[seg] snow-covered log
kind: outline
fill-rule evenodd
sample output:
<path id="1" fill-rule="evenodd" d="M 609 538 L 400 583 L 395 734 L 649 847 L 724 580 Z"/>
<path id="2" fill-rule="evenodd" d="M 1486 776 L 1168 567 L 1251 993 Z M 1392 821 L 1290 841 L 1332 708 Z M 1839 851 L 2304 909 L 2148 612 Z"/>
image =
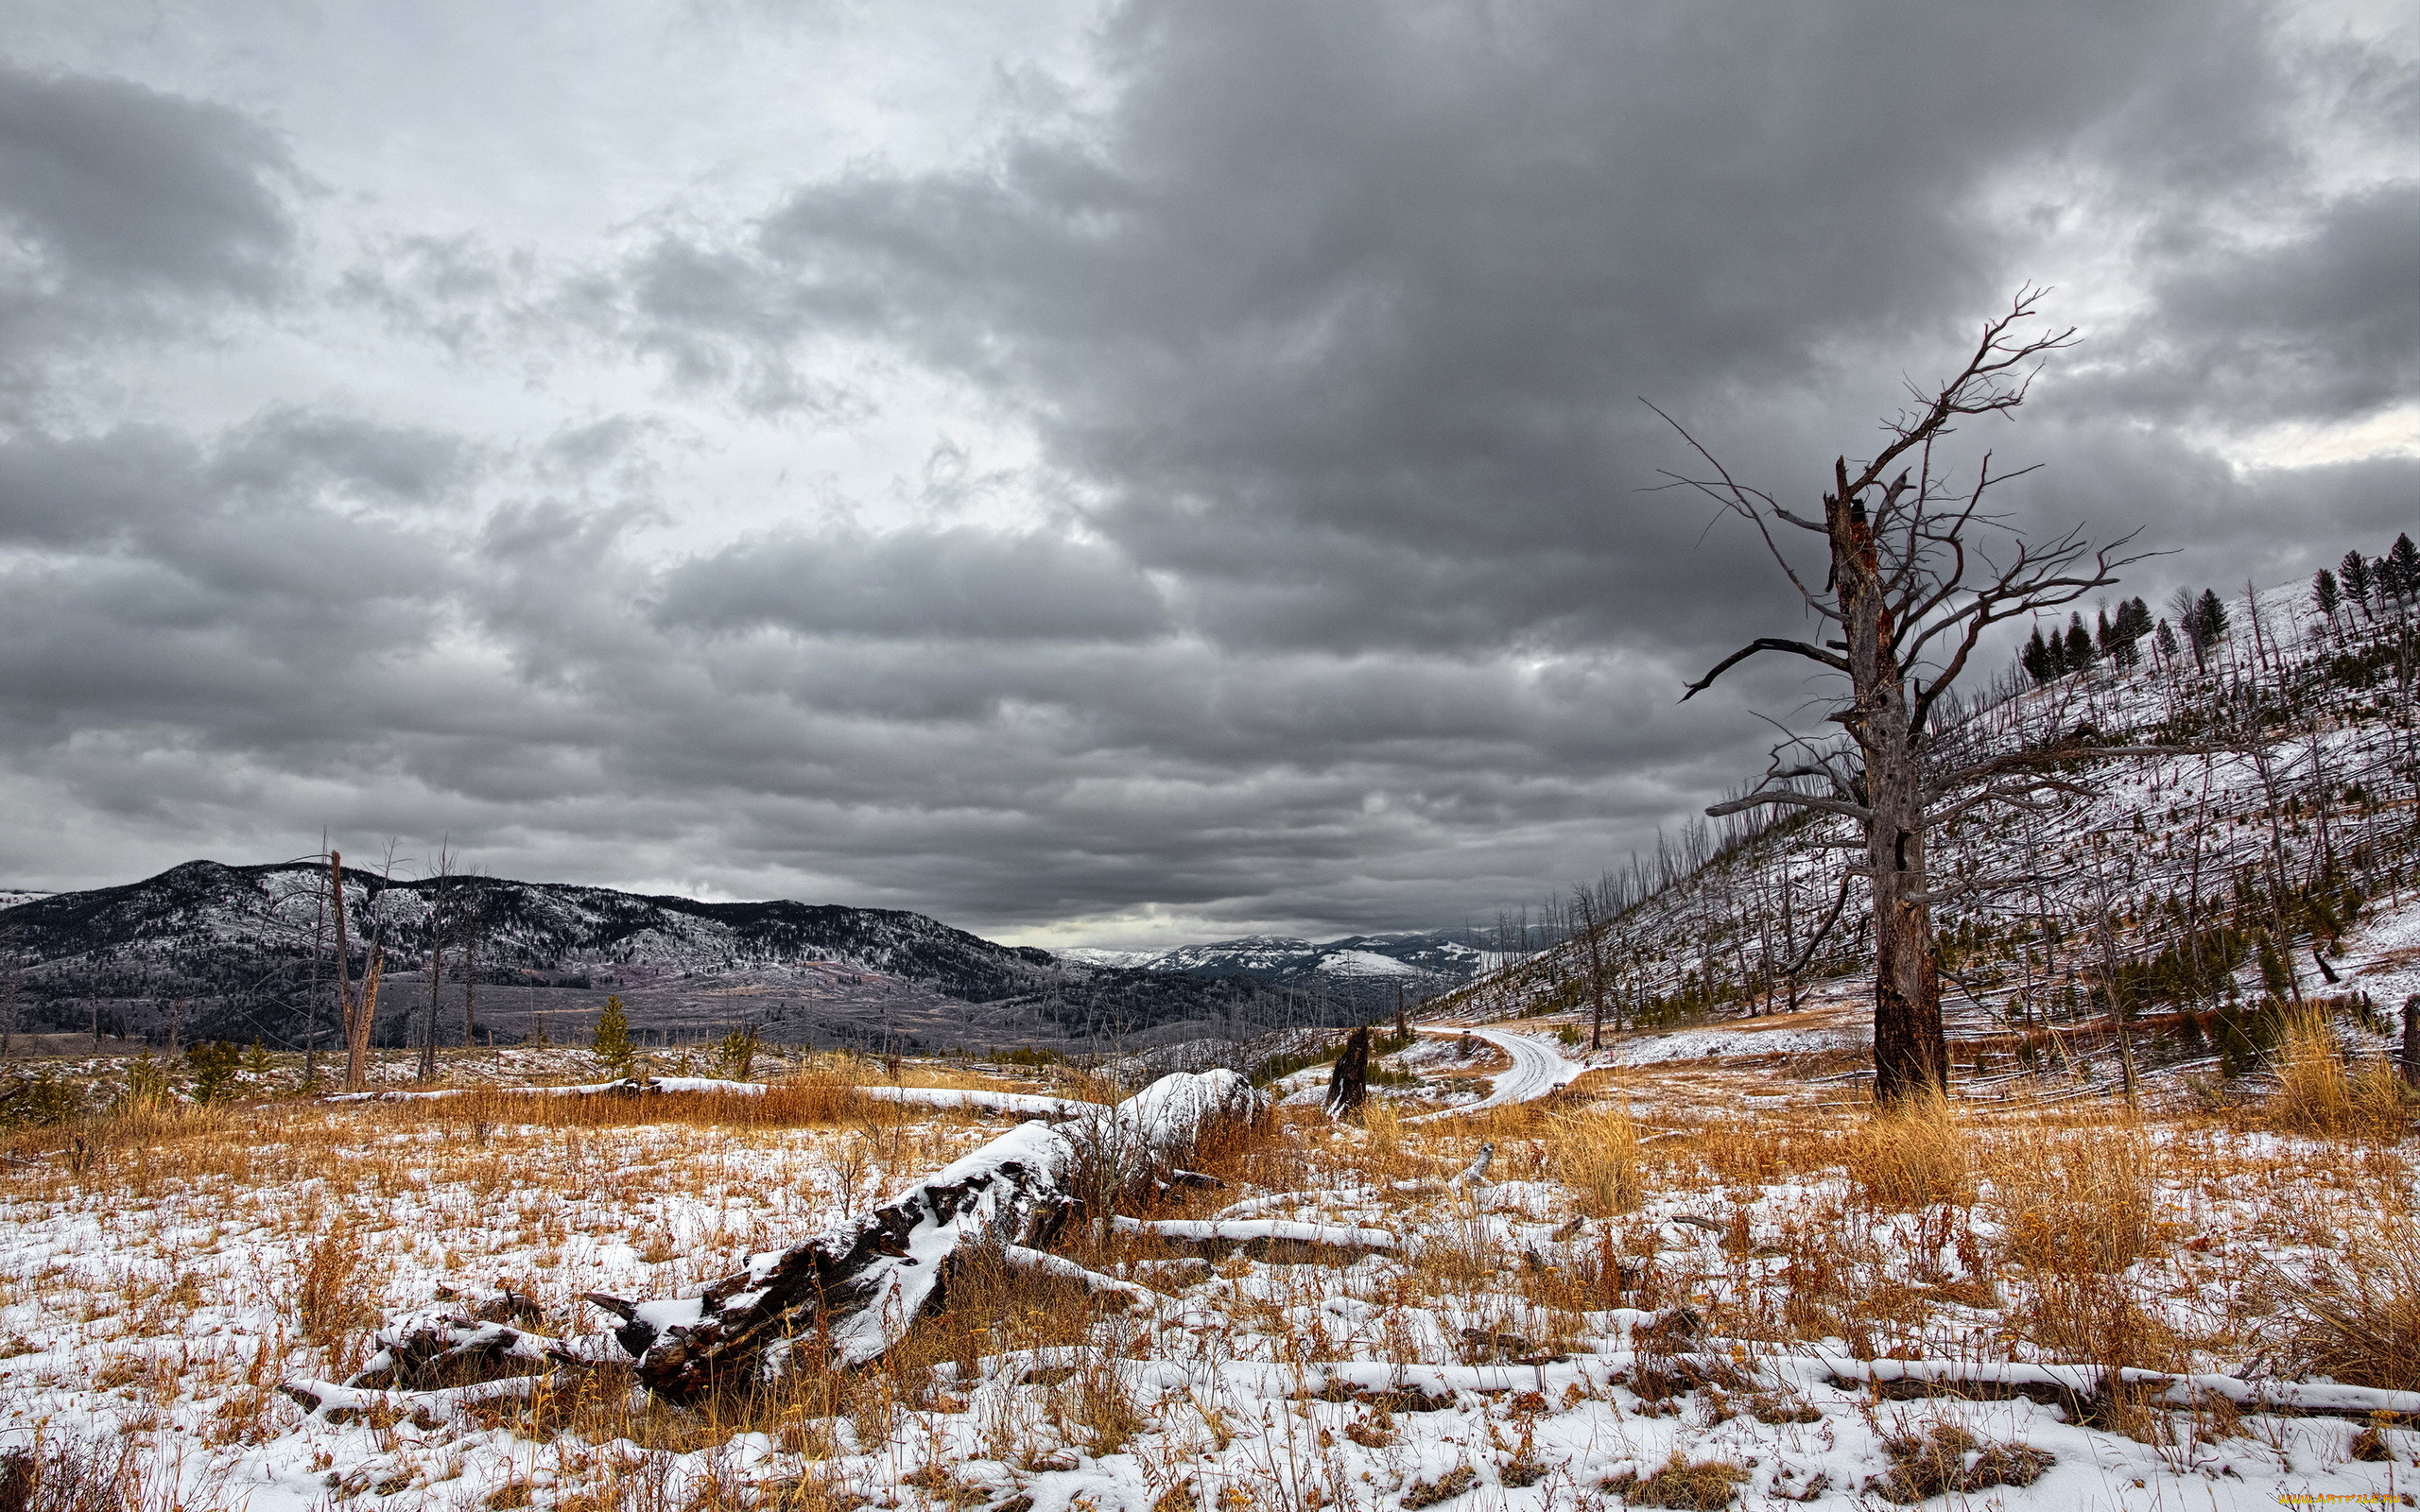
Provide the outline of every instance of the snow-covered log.
<path id="1" fill-rule="evenodd" d="M 1075 1282 L 1097 1294 L 1120 1297 L 1131 1303 L 1147 1308 L 1155 1308 L 1167 1299 L 1158 1293 L 1135 1283 L 1091 1270 L 1069 1259 L 1021 1246 L 1002 1246 L 1001 1258 L 1011 1268 Z"/>
<path id="2" fill-rule="evenodd" d="M 312 1416 L 337 1424 L 359 1418 L 389 1423 L 408 1420 L 427 1428 L 454 1419 L 469 1407 L 527 1398 L 534 1391 L 539 1379 L 536 1375 L 523 1375 L 456 1387 L 424 1391 L 395 1391 L 360 1388 L 310 1380 L 283 1383 L 279 1389 Z"/>
<path id="3" fill-rule="evenodd" d="M 639 1382 L 668 1400 L 687 1400 L 716 1387 L 778 1375 L 796 1348 L 824 1350 L 838 1364 L 858 1365 L 883 1355 L 938 1298 L 956 1254 L 970 1244 L 1046 1248 L 1082 1196 L 1104 1203 L 1125 1190 L 1144 1190 L 1221 1124 L 1258 1115 L 1263 1100 L 1233 1071 L 1167 1075 L 1121 1104 L 1098 1108 L 1059 1126 L 1027 1122 L 869 1211 L 787 1248 L 751 1256 L 746 1266 L 689 1297 L 641 1303 L 593 1294 L 587 1298 L 623 1319 L 614 1334 L 635 1360 Z"/>
<path id="4" fill-rule="evenodd" d="M 2091 1414 L 2096 1399 L 2110 1390 L 2112 1373 L 2099 1366 L 1940 1360 L 1861 1360 L 1829 1355 L 1818 1356 L 1830 1378 L 1840 1384 L 1867 1386 L 1885 1397 L 1953 1394 L 1969 1397 L 2023 1397 L 2062 1405 L 2078 1418 Z M 2196 1398 L 2221 1398 L 2245 1410 L 2299 1416 L 2329 1416 L 2364 1418 L 2372 1415 L 2420 1416 L 2420 1392 L 2315 1383 L 2250 1380 L 2215 1374 L 2171 1373 L 2129 1366 L 2115 1372 L 2118 1383 L 2168 1406 L 2191 1406 Z"/>
<path id="5" fill-rule="evenodd" d="M 465 1377 L 491 1378 L 532 1373 L 574 1358 L 558 1340 L 524 1331 L 507 1322 L 484 1320 L 442 1307 L 406 1314 L 381 1329 L 374 1338 L 379 1349 L 345 1384 L 352 1388 L 385 1389 L 462 1384 Z"/>
<path id="6" fill-rule="evenodd" d="M 1034 1094 L 975 1090 L 878 1086 L 856 1087 L 857 1094 L 874 1100 L 938 1108 L 964 1108 L 1046 1118 L 1071 1118 L 1100 1110 L 1102 1106 L 1079 1100 Z"/>
<path id="7" fill-rule="evenodd" d="M 1392 1250 L 1397 1246 L 1396 1236 L 1387 1229 L 1270 1219 L 1194 1220 L 1142 1220 L 1121 1217 L 1115 1219 L 1115 1230 L 1201 1246 L 1228 1247 L 1251 1245 L 1295 1245 L 1365 1250 Z"/>
<path id="8" fill-rule="evenodd" d="M 769 1090 L 766 1084 L 713 1078 L 649 1075 L 630 1077 L 599 1083 L 561 1086 L 497 1087 L 484 1090 L 510 1096 L 638 1096 L 675 1092 L 748 1096 L 763 1096 Z M 398 1102 L 444 1099 L 464 1096 L 475 1089 L 447 1088 L 423 1091 L 387 1090 L 334 1094 L 321 1100 L 330 1103 Z"/>

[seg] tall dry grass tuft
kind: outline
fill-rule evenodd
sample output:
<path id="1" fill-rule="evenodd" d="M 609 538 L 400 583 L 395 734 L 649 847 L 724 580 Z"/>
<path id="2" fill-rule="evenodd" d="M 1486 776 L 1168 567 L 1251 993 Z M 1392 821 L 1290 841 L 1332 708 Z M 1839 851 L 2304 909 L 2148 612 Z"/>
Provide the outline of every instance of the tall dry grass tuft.
<path id="1" fill-rule="evenodd" d="M 2358 1069 L 2348 1071 L 2335 1029 L 2324 1010 L 2308 1009 L 2295 1013 L 2287 1023 L 2275 1064 L 2279 1086 L 2265 1107 L 2269 1123 L 2282 1130 L 2325 1137 L 2394 1137 L 2409 1120 L 2411 1109 L 2407 1087 L 2381 1057 L 2372 1057 Z"/>
<path id="2" fill-rule="evenodd" d="M 2014 1320 L 2034 1344 L 2056 1357 L 2106 1366 L 2167 1367 L 2179 1360 L 2180 1341 L 2142 1305 L 2125 1272 L 2159 1248 L 2157 1151 L 2141 1125 L 2122 1122 L 2064 1129 L 2042 1124 L 2021 1126 L 1991 1145 L 1986 1157 L 1991 1204 L 1999 1209 L 2009 1254 L 2023 1268 Z"/>
<path id="3" fill-rule="evenodd" d="M 1903 1210 L 1967 1200 L 1975 1174 L 1968 1140 L 1946 1098 L 1934 1093 L 1878 1111 L 1872 1121 L 1848 1138 L 1844 1153 L 1848 1174 L 1859 1200 L 1874 1209 Z"/>
<path id="4" fill-rule="evenodd" d="M 377 1324 L 380 1320 L 367 1285 L 370 1271 L 360 1230 L 350 1218 L 340 1217 L 320 1228 L 302 1249 L 294 1293 L 297 1319 L 304 1338 L 315 1345 L 333 1346 Z"/>
<path id="5" fill-rule="evenodd" d="M 1993 1204 L 2000 1208 L 2013 1256 L 2031 1270 L 2078 1275 L 2114 1275 L 2152 1252 L 2157 1237 L 2158 1157 L 2146 1132 L 2137 1125 L 2123 1123 L 2061 1131 L 2044 1125 L 2023 1126 L 1991 1145 L 1985 1160 Z"/>
<path id="6" fill-rule="evenodd" d="M 1640 1165 L 1638 1132 L 1627 1102 L 1619 1107 L 1555 1117 L 1549 1125 L 1548 1157 L 1550 1171 L 1572 1189 L 1581 1212 L 1592 1217 L 1609 1217 L 1635 1211 L 1644 1200 L 1645 1187 Z"/>
<path id="7" fill-rule="evenodd" d="M 124 1439 L 107 1450 L 99 1442 L 67 1435 L 46 1436 L 39 1434 L 31 1446 L 0 1453 L 0 1508 L 9 1512 L 118 1512 L 134 1507 L 143 1491 L 142 1478 L 134 1469 L 132 1441 Z"/>
<path id="8" fill-rule="evenodd" d="M 2420 1243 L 2408 1211 L 2384 1218 L 2358 1240 L 2347 1260 L 2324 1264 L 2308 1282 L 2289 1289 L 2287 1336 L 2277 1352 L 2281 1364 L 2297 1373 L 2325 1375 L 2342 1383 L 2399 1390 L 2420 1390 Z"/>

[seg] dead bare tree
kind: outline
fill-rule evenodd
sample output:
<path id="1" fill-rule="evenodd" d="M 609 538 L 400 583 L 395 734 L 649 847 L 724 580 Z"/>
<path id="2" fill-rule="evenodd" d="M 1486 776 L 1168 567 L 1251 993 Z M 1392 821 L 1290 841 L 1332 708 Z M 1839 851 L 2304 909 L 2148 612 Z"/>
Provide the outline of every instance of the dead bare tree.
<path id="1" fill-rule="evenodd" d="M 1838 457 L 1820 519 L 1806 518 L 1736 477 L 1683 427 L 1664 415 L 1711 471 L 1711 476 L 1666 474 L 1751 523 L 1824 632 L 1816 642 L 1761 636 L 1718 663 L 1683 695 L 1685 702 L 1737 664 L 1766 651 L 1806 658 L 1848 682 L 1825 719 L 1844 728 L 1848 743 L 1837 747 L 1794 734 L 1775 747 L 1770 768 L 1754 791 L 1706 811 L 1719 816 L 1769 806 L 1807 810 L 1847 817 L 1861 830 L 1863 863 L 1849 869 L 1869 879 L 1876 957 L 1876 1099 L 1887 1104 L 1946 1088 L 1948 1061 L 1941 1017 L 1941 971 L 1929 910 L 1945 897 L 1993 888 L 1995 879 L 1963 879 L 1943 891 L 1927 877 L 1927 836 L 1934 829 L 1987 804 L 2032 807 L 2048 789 L 2074 789 L 2054 768 L 2080 759 L 2153 751 L 2069 741 L 1987 755 L 1939 735 L 1943 703 L 1992 626 L 2070 603 L 2117 581 L 2128 538 L 2095 546 L 2075 528 L 2044 542 L 2029 541 L 1982 507 L 1989 490 L 2033 469 L 1995 472 L 1989 452 L 1962 489 L 1933 471 L 1933 449 L 1964 417 L 2005 414 L 2019 407 L 2043 359 L 2073 342 L 2072 331 L 2025 335 L 2044 291 L 2029 286 L 1983 328 L 1972 354 L 1955 375 L 1884 424 L 1888 442 L 1861 466 Z M 1776 540 L 1776 524 L 1824 538 L 1829 571 L 1817 589 Z M 1983 547 L 1980 537 L 1996 529 L 2005 539 L 1997 553 Z"/>

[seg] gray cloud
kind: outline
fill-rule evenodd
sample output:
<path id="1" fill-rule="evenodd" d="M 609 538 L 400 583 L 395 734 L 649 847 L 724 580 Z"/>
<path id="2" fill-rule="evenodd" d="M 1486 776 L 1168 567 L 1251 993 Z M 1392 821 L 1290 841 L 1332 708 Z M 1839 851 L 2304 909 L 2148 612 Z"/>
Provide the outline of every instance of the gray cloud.
<path id="1" fill-rule="evenodd" d="M 2157 304 L 2127 344 L 2143 356 L 2101 390 L 2140 413 L 2253 423 L 2354 419 L 2420 395 L 2420 277 L 2415 277 L 2415 248 L 2420 248 L 2420 182 L 2408 180 L 2319 204 L 2292 236 L 2273 244 L 2215 247 L 2173 271 L 2156 289 Z"/>
<path id="2" fill-rule="evenodd" d="M 57 277 L 259 299 L 271 289 L 294 240 L 294 229 L 271 183 L 290 171 L 285 152 L 272 135 L 238 112 L 114 79 L 42 75 L 0 64 L 0 215 Z"/>
<path id="3" fill-rule="evenodd" d="M 666 577 L 660 618 L 668 624 L 715 628 L 769 624 L 810 633 L 905 639 L 1049 640 L 1124 640 L 1151 637 L 1168 629 L 1168 617 L 1148 580 L 1115 553 L 1034 531 L 1014 534 L 960 527 L 884 535 L 831 534 L 813 539 L 788 534 L 745 541 L 676 569 Z"/>
<path id="4" fill-rule="evenodd" d="M 1105 491 L 1092 522 L 1144 567 L 1175 575 L 1197 626 L 1228 646 L 1482 648 L 1523 638 L 1567 645 L 1716 637 L 1736 614 L 1712 589 L 1757 571 L 1746 542 L 1727 534 L 1691 557 L 1703 516 L 1637 489 L 1681 450 L 1635 401 L 1643 393 L 1712 431 L 1749 467 L 1817 477 L 1828 447 L 1855 450 L 1907 372 L 1946 361 L 1962 327 L 2026 276 L 2032 241 L 1979 220 L 1986 193 L 2051 163 L 2101 180 L 2111 200 L 2194 207 L 2300 186 L 2299 113 L 2350 64 L 2286 47 L 2258 6 L 2217 23 L 2204 6 L 1910 16 L 1894 6 L 1692 6 L 1659 9 L 1535 6 L 1512 14 L 1454 7 L 1126 7 L 1109 31 L 1125 87 L 1098 134 L 1014 139 L 986 167 L 910 178 L 868 174 L 801 189 L 765 219 L 751 247 L 654 247 L 631 272 L 648 346 L 766 353 L 837 329 L 875 335 L 1026 406 L 1061 462 Z M 2295 246 L 2238 252 L 2204 224 L 2187 249 L 2162 249 L 2161 327 L 2201 405 L 2275 398 L 2332 417 L 2411 393 L 2409 184 L 2321 204 Z M 1844 77 L 1892 80 L 1891 105 L 1836 84 Z M 1889 354 L 1868 373 L 1836 371 L 1844 349 Z"/>
<path id="5" fill-rule="evenodd" d="M 0 77 L 0 145 L 38 144 L 0 182 L 29 287 L 82 290 L 47 310 L 98 353 L 164 297 L 223 313 L 307 284 L 327 366 L 229 407 L 132 406 L 0 435 L 0 728 L 11 811 L 89 816 L 93 862 L 58 862 L 39 823 L 0 833 L 0 858 L 27 879 L 339 832 L 453 837 L 498 871 L 910 905 L 994 930 L 1161 908 L 1202 927 L 1367 928 L 1451 922 L 1593 872 L 1754 768 L 1765 738 L 1748 708 L 1789 713 L 1807 690 L 1787 667 L 1676 710 L 1679 685 L 1746 636 L 1797 627 L 1761 549 L 1655 482 L 1686 450 L 1637 400 L 1651 396 L 1760 483 L 1804 493 L 2022 280 L 2073 267 L 2106 282 L 2064 297 L 2101 318 L 2014 429 L 1964 438 L 2050 468 L 2008 494 L 2018 518 L 2187 546 L 2128 587 L 2284 572 L 2392 538 L 2420 463 L 2384 455 L 2304 466 L 2226 460 L 2278 421 L 2343 428 L 2416 398 L 2411 59 L 2353 41 L 2309 44 L 2266 4 L 1954 9 L 1884 1 L 1295 5 L 1119 5 L 1094 32 L 1098 88 L 1028 89 L 983 148 L 912 169 L 872 156 L 731 202 L 685 197 L 568 256 L 527 250 L 502 224 L 356 225 L 343 180 L 303 234 L 281 188 L 302 173 L 248 112 L 60 74 Z M 155 214 L 129 157 L 165 133 L 181 180 Z"/>

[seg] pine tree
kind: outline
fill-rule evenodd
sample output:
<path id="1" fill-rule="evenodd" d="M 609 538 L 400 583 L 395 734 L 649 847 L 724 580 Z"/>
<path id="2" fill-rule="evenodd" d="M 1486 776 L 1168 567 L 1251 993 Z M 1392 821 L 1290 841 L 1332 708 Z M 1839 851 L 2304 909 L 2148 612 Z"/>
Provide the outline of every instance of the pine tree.
<path id="1" fill-rule="evenodd" d="M 2230 624 L 2229 612 L 2224 602 L 2213 589 L 2205 589 L 2196 607 L 2197 617 L 2205 644 L 2214 644 L 2227 636 Z"/>
<path id="2" fill-rule="evenodd" d="M 635 1055 L 635 1047 L 630 1036 L 628 1019 L 621 1000 L 616 993 L 608 997 L 598 1019 L 591 1048 L 599 1060 L 618 1074 L 625 1074 Z"/>
<path id="3" fill-rule="evenodd" d="M 2091 634 L 2083 626 L 2080 611 L 2071 613 L 2070 625 L 2066 637 L 2066 667 L 2071 672 L 2082 672 L 2090 670 L 2096 658 Z"/>
<path id="4" fill-rule="evenodd" d="M 2408 532 L 2400 533 L 2381 564 L 2387 572 L 2378 574 L 2384 591 L 2399 600 L 2408 600 L 2420 593 L 2420 547 L 2416 547 Z M 2387 573 L 2392 573 L 2392 581 L 2383 581 Z"/>
<path id="5" fill-rule="evenodd" d="M 2342 599 L 2335 575 L 2326 568 L 2322 568 L 2315 575 L 2312 598 L 2315 608 L 2334 625 Z"/>
<path id="6" fill-rule="evenodd" d="M 2052 662 L 2052 654 L 2037 623 L 2029 642 L 2020 653 L 2020 663 L 2037 686 L 2046 684 L 2059 675 Z"/>
<path id="7" fill-rule="evenodd" d="M 2365 619 L 2374 618 L 2371 604 L 2372 581 L 2368 563 L 2358 551 L 2348 551 L 2340 563 L 2341 585 L 2344 593 L 2360 610 Z"/>
<path id="8" fill-rule="evenodd" d="M 2163 618 L 2158 621 L 2155 633 L 2155 644 L 2163 659 L 2174 659 L 2181 649 L 2175 633 L 2169 621 Z"/>

